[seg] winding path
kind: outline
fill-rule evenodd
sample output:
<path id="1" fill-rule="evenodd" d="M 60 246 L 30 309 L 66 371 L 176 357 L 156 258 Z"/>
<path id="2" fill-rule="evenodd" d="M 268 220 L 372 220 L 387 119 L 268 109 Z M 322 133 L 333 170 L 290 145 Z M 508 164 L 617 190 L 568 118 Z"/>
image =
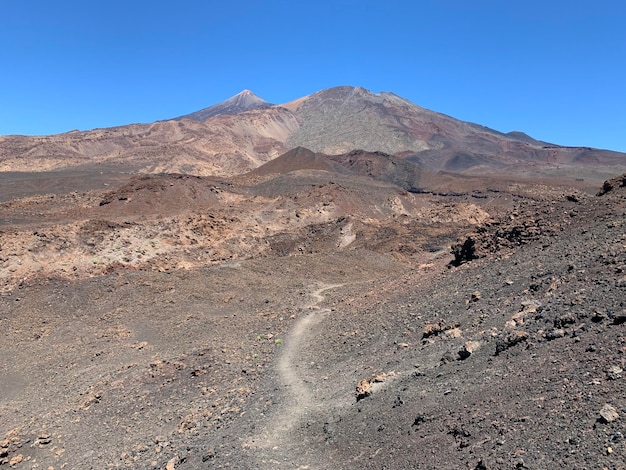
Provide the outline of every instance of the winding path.
<path id="1" fill-rule="evenodd" d="M 312 326 L 320 322 L 331 309 L 317 309 L 318 304 L 324 300 L 323 292 L 343 286 L 345 284 L 323 284 L 309 294 L 312 300 L 302 307 L 306 313 L 299 318 L 285 339 L 284 345 L 276 364 L 276 368 L 279 378 L 279 384 L 285 399 L 281 404 L 279 413 L 271 418 L 271 424 L 268 428 L 266 436 L 260 446 L 275 451 L 278 459 L 283 452 L 288 452 L 290 448 L 298 443 L 293 442 L 293 429 L 312 408 L 321 406 L 321 403 L 316 403 L 314 396 L 306 381 L 299 373 L 301 345 L 305 336 Z M 309 468 L 307 465 L 298 468 Z"/>

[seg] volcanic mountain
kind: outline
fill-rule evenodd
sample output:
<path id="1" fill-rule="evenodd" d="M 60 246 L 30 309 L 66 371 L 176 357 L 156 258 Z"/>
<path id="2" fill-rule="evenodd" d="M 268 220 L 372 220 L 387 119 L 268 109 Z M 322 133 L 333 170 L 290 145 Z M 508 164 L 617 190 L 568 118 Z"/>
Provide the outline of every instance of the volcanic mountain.
<path id="1" fill-rule="evenodd" d="M 560 176 L 601 180 L 626 170 L 626 154 L 583 147 L 565 147 L 538 141 L 521 132 L 504 133 L 422 108 L 392 93 L 372 93 L 360 87 L 342 86 L 324 90 L 281 105 L 270 105 L 247 90 L 224 102 L 174 120 L 38 137 L 14 136 L 0 137 L 0 171 L 38 171 L 46 169 L 74 167 L 87 164 L 120 164 L 146 173 L 177 172 L 190 174 L 230 176 L 251 170 L 295 147 L 300 146 L 329 155 L 347 153 L 354 150 L 378 151 L 390 154 L 429 170 L 479 175 L 484 174 L 514 175 L 523 177 Z"/>
<path id="2" fill-rule="evenodd" d="M 422 167 L 435 171 L 448 171 L 473 174 L 506 173 L 512 174 L 549 173 L 567 172 L 570 167 L 626 165 L 626 154 L 597 149 L 559 146 L 538 141 L 520 132 L 503 133 L 480 125 L 462 121 L 418 106 L 392 93 L 374 94 L 360 87 L 335 87 L 284 105 L 300 118 L 301 124 L 297 130 L 291 134 L 287 142 L 290 147 L 298 145 L 329 154 L 346 152 L 355 149 L 363 149 L 401 155 Z"/>
<path id="3" fill-rule="evenodd" d="M 255 109 L 260 109 L 273 106 L 259 97 L 249 90 L 244 90 L 236 95 L 222 102 L 177 118 L 174 120 L 189 119 L 199 121 L 204 121 L 209 118 L 220 115 L 232 115 Z"/>

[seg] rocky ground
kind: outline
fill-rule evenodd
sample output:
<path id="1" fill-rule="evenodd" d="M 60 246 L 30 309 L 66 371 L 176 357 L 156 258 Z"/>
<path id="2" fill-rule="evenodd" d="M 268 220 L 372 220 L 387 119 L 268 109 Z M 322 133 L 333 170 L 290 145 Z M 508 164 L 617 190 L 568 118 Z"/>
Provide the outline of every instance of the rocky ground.
<path id="1" fill-rule="evenodd" d="M 172 175 L 104 179 L 78 191 L 54 190 L 20 181 L 25 193 L 0 205 L 0 327 L 3 331 L 0 381 L 0 466 L 23 468 L 472 468 L 626 468 L 624 357 L 626 312 L 626 191 L 620 178 L 601 189 L 569 184 L 474 180 L 460 191 L 409 192 L 383 181 L 308 169 L 239 181 Z M 450 246 L 466 245 L 454 267 Z"/>

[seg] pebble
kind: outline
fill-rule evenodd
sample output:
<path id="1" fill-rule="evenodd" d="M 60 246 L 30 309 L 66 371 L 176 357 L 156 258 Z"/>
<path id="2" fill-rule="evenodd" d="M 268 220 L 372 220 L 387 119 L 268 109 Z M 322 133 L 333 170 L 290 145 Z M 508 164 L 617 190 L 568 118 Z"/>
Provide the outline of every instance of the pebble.
<path id="1" fill-rule="evenodd" d="M 604 422 L 609 423 L 613 422 L 619 418 L 619 414 L 617 412 L 616 408 L 609 404 L 605 404 L 602 408 L 599 413 L 601 417 Z"/>
<path id="2" fill-rule="evenodd" d="M 166 466 L 166 470 L 174 470 L 176 467 L 179 461 L 178 456 L 176 456 L 171 459 L 168 462 Z"/>
<path id="3" fill-rule="evenodd" d="M 556 328 L 546 332 L 545 336 L 547 340 L 552 340 L 564 337 L 566 332 L 562 329 L 556 329 Z"/>
<path id="4" fill-rule="evenodd" d="M 616 380 L 622 377 L 622 374 L 623 370 L 620 366 L 614 365 L 609 368 L 607 372 L 607 376 L 609 380 Z"/>

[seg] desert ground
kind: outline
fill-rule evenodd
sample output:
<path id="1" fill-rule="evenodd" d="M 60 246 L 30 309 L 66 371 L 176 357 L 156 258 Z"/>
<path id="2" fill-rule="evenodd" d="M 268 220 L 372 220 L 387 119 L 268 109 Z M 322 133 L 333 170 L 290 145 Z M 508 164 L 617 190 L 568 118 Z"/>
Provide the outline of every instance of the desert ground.
<path id="1" fill-rule="evenodd" d="M 234 178 L 167 174 L 142 175 L 124 166 L 106 165 L 36 173 L 0 173 L 0 324 L 3 353 L 0 357 L 0 467 L 37 469 L 356 468 L 458 468 L 463 469 L 626 468 L 624 371 L 626 360 L 626 179 L 622 176 L 604 184 L 583 179 L 525 179 L 449 176 L 430 177 L 417 192 L 393 180 L 349 172 L 296 153 L 288 166 L 274 164 Z"/>

